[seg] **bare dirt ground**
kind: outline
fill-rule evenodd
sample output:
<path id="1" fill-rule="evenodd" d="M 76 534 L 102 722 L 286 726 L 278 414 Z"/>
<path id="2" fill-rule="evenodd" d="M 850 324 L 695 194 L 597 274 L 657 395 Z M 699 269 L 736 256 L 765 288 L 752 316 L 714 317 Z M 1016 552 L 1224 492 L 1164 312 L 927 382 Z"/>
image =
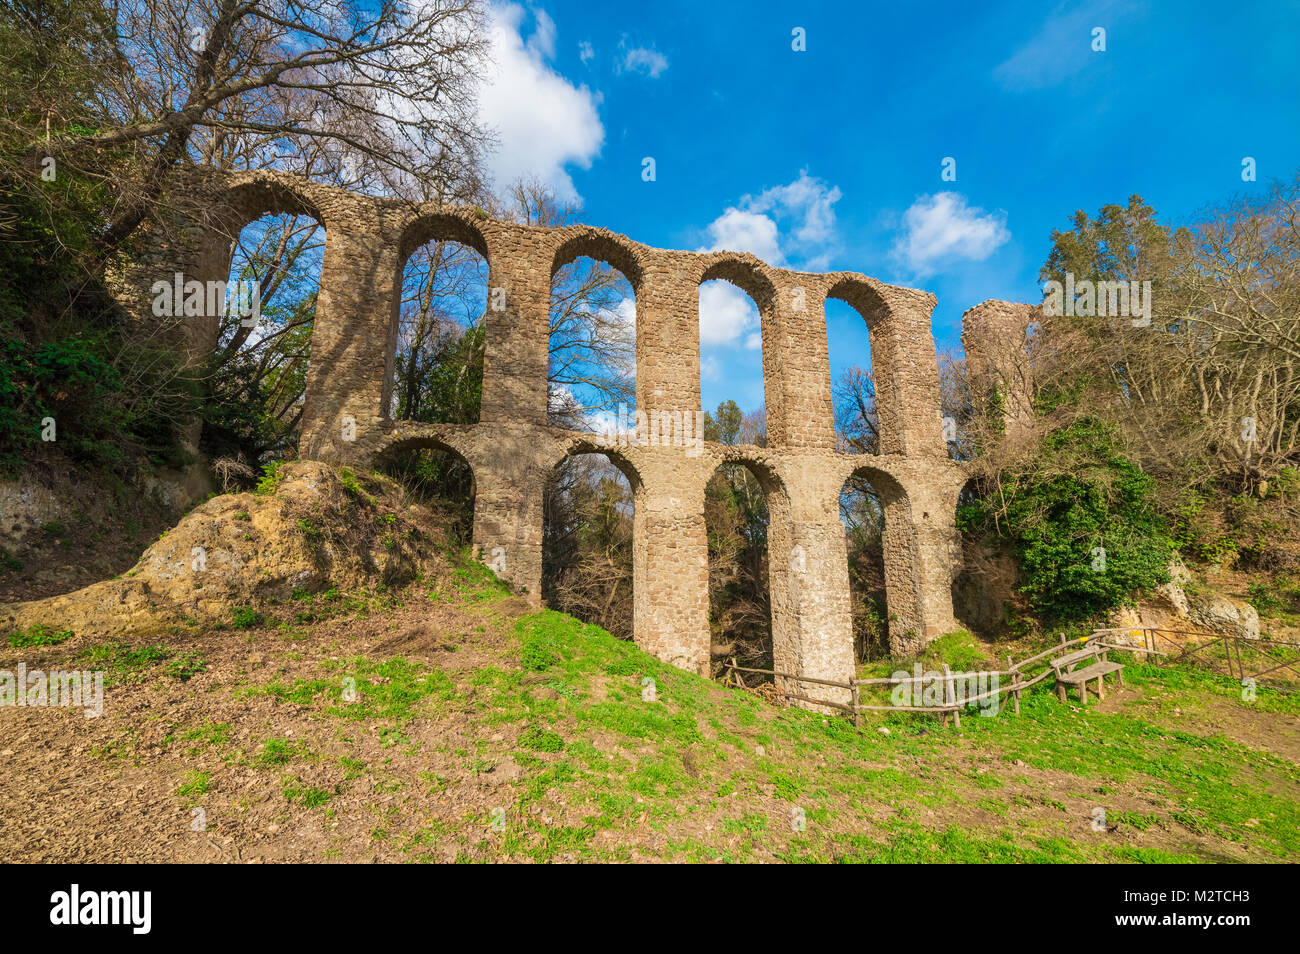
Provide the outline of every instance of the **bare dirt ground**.
<path id="1" fill-rule="evenodd" d="M 311 716 L 306 707 L 243 691 L 260 684 L 318 678 L 321 661 L 360 654 L 383 660 L 397 655 L 433 664 L 450 673 L 501 662 L 502 643 L 488 638 L 469 643 L 457 627 L 482 624 L 481 617 L 466 618 L 449 607 L 426 608 L 389 617 L 326 622 L 305 639 L 289 642 L 264 629 L 254 634 L 219 632 L 187 638 L 184 650 L 204 658 L 207 669 L 182 682 L 162 676 L 120 683 L 107 689 L 104 715 L 88 719 L 78 709 L 5 708 L 0 734 L 6 779 L 0 817 L 0 850 L 11 859 L 37 861 L 206 861 L 373 860 L 382 854 L 368 849 L 370 832 L 397 795 L 383 790 L 400 778 L 413 785 L 420 808 L 472 804 L 493 785 L 472 783 L 449 798 L 433 798 L 417 777 L 441 768 L 439 759 L 400 756 L 457 738 L 467 727 L 455 712 L 413 724 L 398 744 L 380 723 L 349 725 L 347 737 Z M 268 770 L 310 752 L 295 773 L 303 787 L 343 781 L 343 791 L 331 801 L 331 818 L 284 797 L 283 772 Z M 77 648 L 71 644 L 38 653 L 21 653 L 29 669 L 64 667 Z M 294 754 L 284 763 L 259 759 L 267 740 L 285 740 Z M 209 776 L 201 799 L 178 793 L 195 772 Z M 352 780 L 339 758 L 371 767 L 379 777 Z M 198 801 L 205 807 L 205 831 L 193 831 Z M 513 601 L 502 610 L 508 614 L 527 607 Z M 184 741 L 186 731 L 201 735 Z"/>

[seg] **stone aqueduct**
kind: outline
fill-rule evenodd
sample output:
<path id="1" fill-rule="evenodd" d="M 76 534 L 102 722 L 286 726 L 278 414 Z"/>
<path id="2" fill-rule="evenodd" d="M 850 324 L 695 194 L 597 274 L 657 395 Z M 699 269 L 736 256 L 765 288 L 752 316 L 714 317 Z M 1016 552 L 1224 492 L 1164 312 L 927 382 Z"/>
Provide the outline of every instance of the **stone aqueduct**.
<path id="1" fill-rule="evenodd" d="M 558 464 L 571 453 L 602 452 L 627 476 L 634 493 L 634 635 L 639 646 L 681 667 L 707 674 L 710 656 L 704 485 L 724 461 L 748 464 L 768 496 L 770 581 L 775 669 L 821 679 L 846 679 L 854 665 L 845 533 L 838 513 L 842 485 L 854 473 L 866 476 L 884 504 L 888 628 L 893 649 L 910 652 L 954 626 L 951 586 L 960 546 L 953 520 L 965 469 L 948 457 L 942 431 L 936 356 L 929 324 L 935 296 L 848 272 L 814 274 L 771 267 L 748 253 L 663 251 L 592 226 L 545 228 L 494 220 L 475 210 L 368 197 L 291 176 L 260 172 L 187 179 L 174 190 L 182 227 L 159 231 L 146 265 L 127 280 L 133 290 L 179 271 L 187 279 L 224 281 L 230 273 L 230 241 L 246 224 L 273 212 L 311 215 L 327 231 L 303 411 L 300 457 L 368 468 L 402 449 L 429 447 L 456 453 L 470 465 L 475 483 L 473 538 L 477 552 L 504 562 L 503 577 L 540 600 L 544 488 Z M 769 446 L 607 446 L 596 436 L 547 426 L 548 309 L 555 270 L 581 256 L 605 261 L 620 270 L 635 291 L 636 409 L 670 419 L 700 410 L 698 285 L 723 278 L 748 292 L 760 311 Z M 481 421 L 468 427 L 393 421 L 387 412 L 403 266 L 411 251 L 436 238 L 475 248 L 488 262 L 492 304 L 487 313 Z M 869 335 L 879 415 L 880 454 L 855 456 L 836 452 L 824 303 L 829 298 L 845 301 L 863 317 Z M 219 320 L 189 329 L 191 347 L 201 353 L 216 346 Z M 840 690 L 782 680 L 792 692 L 839 700 Z M 1005 303 L 987 302 L 967 316 L 995 315 Z"/>

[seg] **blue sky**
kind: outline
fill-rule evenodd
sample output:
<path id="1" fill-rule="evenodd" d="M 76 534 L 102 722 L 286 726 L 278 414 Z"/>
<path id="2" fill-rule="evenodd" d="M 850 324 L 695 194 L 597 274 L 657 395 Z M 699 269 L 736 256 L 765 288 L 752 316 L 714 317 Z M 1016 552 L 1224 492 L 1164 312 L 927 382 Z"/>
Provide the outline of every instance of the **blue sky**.
<path id="1" fill-rule="evenodd" d="M 1066 227 L 1069 215 L 1140 194 L 1169 222 L 1189 221 L 1200 208 L 1300 171 L 1300 82 L 1297 72 L 1300 2 L 1000 3 L 663 3 L 604 6 L 561 0 L 534 5 L 496 4 L 496 77 L 484 97 L 485 119 L 497 128 L 502 145 L 490 164 L 500 182 L 522 172 L 538 174 L 582 203 L 584 220 L 663 248 L 746 248 L 773 264 L 797 268 L 853 270 L 936 293 L 933 329 L 939 347 L 957 346 L 961 312 L 988 297 L 1039 301 L 1036 279 L 1055 227 Z M 705 289 L 702 325 L 704 407 L 733 396 L 747 411 L 762 402 L 756 319 L 737 292 Z M 848 308 L 833 308 L 828 318 L 833 375 L 867 360 L 866 331 Z M 1242 181 L 1242 157 L 1255 158 L 1258 181 Z M 956 160 L 956 181 L 941 179 L 943 158 Z M 641 178 L 645 157 L 655 159 L 655 182 Z M 794 28 L 804 30 L 806 50 L 791 49 Z M 1092 50 L 1097 27 L 1105 29 L 1105 51 Z"/>

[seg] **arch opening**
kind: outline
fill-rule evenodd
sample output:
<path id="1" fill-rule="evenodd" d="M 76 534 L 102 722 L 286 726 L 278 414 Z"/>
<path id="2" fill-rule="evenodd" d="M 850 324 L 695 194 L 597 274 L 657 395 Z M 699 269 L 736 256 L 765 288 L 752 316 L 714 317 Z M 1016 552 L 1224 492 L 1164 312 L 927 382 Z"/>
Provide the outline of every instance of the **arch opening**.
<path id="1" fill-rule="evenodd" d="M 402 241 L 403 262 L 386 351 L 385 412 L 393 419 L 445 424 L 475 424 L 479 419 L 482 395 L 486 312 L 488 307 L 489 275 L 486 246 L 480 234 L 455 218 L 430 216 L 413 226 Z"/>
<path id="2" fill-rule="evenodd" d="M 634 261 L 617 249 L 570 243 L 557 255 L 552 277 L 548 316 L 547 423 L 574 431 L 610 433 L 636 426 L 636 284 L 640 277 Z"/>
<path id="3" fill-rule="evenodd" d="M 880 454 L 880 438 L 876 388 L 872 367 L 870 333 L 860 313 L 843 299 L 827 297 L 824 308 L 827 338 L 833 410 L 837 449 L 842 453 L 857 454 Z"/>
<path id="4" fill-rule="evenodd" d="M 715 408 L 714 421 L 738 412 L 742 415 L 757 414 L 765 420 L 769 406 L 767 390 L 769 356 L 764 348 L 762 306 L 771 302 L 770 294 L 742 271 L 725 269 L 722 275 L 716 267 L 707 272 L 698 289 L 700 394 L 703 408 Z"/>
<path id="5" fill-rule="evenodd" d="M 636 498 L 641 485 L 635 470 L 620 457 L 578 447 L 557 464 L 548 481 L 544 499 L 542 574 L 542 597 L 548 606 L 603 628 L 620 639 L 633 639 Z"/>
<path id="6" fill-rule="evenodd" d="M 593 230 L 584 230 L 564 241 L 557 249 L 552 262 L 552 278 L 564 268 L 581 258 L 586 258 L 603 263 L 621 273 L 632 287 L 634 294 L 639 291 L 643 278 L 642 270 L 636 251 L 611 234 Z M 555 208 L 546 221 L 546 215 L 536 224 L 549 225 L 559 225 L 577 210 Z"/>
<path id="7" fill-rule="evenodd" d="M 222 231 L 232 235 L 250 223 L 268 215 L 289 215 L 313 219 L 324 225 L 324 217 L 311 199 L 297 190 L 310 187 L 296 182 L 292 187 L 284 181 L 260 180 L 236 185 L 226 190 L 219 198 L 218 205 L 222 211 L 218 214 L 218 219 L 224 219 Z"/>
<path id="8" fill-rule="evenodd" d="M 783 507 L 784 493 L 777 478 L 768 469 L 752 461 L 739 457 L 722 462 L 705 486 L 705 527 L 707 536 L 710 648 L 716 676 L 725 662 L 734 660 L 736 665 L 755 669 L 774 669 L 777 656 L 772 589 L 772 553 L 779 549 L 771 539 L 772 509 Z M 734 676 L 749 687 L 772 681 L 772 677 L 735 672 Z"/>
<path id="9" fill-rule="evenodd" d="M 262 464 L 296 456 L 325 246 L 325 230 L 319 218 L 291 196 L 256 195 L 264 201 L 249 208 L 273 210 L 247 221 L 220 249 L 224 282 L 206 282 L 201 349 L 209 354 L 208 398 L 199 445 L 227 488 L 251 486 Z"/>
<path id="10" fill-rule="evenodd" d="M 839 500 L 840 518 L 844 527 L 855 662 L 864 662 L 890 656 L 886 553 L 889 542 L 886 532 L 886 511 L 888 506 L 902 503 L 902 490 L 887 475 L 868 467 L 859 467 L 852 472 L 842 486 Z"/>
<path id="11" fill-rule="evenodd" d="M 1005 542 L 989 530 L 979 477 L 965 481 L 955 501 L 958 552 L 954 554 L 951 595 L 954 617 L 981 639 L 995 639 L 1013 632 L 1016 615 L 1026 608 L 1017 591 L 1019 580 L 1017 564 Z"/>
<path id="12" fill-rule="evenodd" d="M 389 447 L 377 462 L 378 469 L 400 482 L 416 501 L 440 514 L 456 546 L 466 546 L 472 542 L 474 507 L 477 487 L 473 467 L 461 453 L 446 443 L 431 436 L 406 440 Z"/>

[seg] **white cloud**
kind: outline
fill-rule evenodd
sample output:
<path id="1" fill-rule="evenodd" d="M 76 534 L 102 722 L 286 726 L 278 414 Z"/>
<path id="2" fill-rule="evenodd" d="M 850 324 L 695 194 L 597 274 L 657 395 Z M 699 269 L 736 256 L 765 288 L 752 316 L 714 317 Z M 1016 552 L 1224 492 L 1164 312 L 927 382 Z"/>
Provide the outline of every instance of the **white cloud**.
<path id="1" fill-rule="evenodd" d="M 699 291 L 700 343 L 702 347 L 734 344 L 756 333 L 760 321 L 756 306 L 747 294 L 739 288 L 724 281 L 713 281 L 701 285 Z"/>
<path id="2" fill-rule="evenodd" d="M 551 397 L 551 411 L 566 411 L 571 414 L 576 414 L 580 429 L 591 433 L 611 435 L 635 431 L 635 417 L 634 408 L 627 408 L 625 417 L 621 422 L 617 410 L 603 409 L 583 409 L 579 414 L 576 410 L 582 406 L 569 388 L 554 388 Z M 564 394 L 555 394 L 561 390 Z"/>
<path id="3" fill-rule="evenodd" d="M 557 30 L 552 19 L 541 10 L 533 10 L 533 30 L 526 42 L 522 36 L 527 12 L 518 4 L 502 4 L 489 7 L 493 68 L 479 96 L 481 119 L 496 131 L 500 147 L 488 159 L 489 170 L 498 188 L 523 175 L 534 175 L 555 187 L 563 199 L 578 200 L 577 192 L 566 168 L 571 164 L 588 169 L 603 145 L 605 132 L 597 110 L 600 97 L 585 85 L 575 86 L 554 70 L 549 61 L 554 57 Z"/>
<path id="4" fill-rule="evenodd" d="M 617 318 L 622 325 L 630 330 L 633 335 L 635 334 L 635 300 L 631 297 L 623 297 L 613 309 Z"/>
<path id="5" fill-rule="evenodd" d="M 791 215 L 798 223 L 792 237 L 799 243 L 810 244 L 825 244 L 834 238 L 835 217 L 833 205 L 843 196 L 838 187 L 829 188 L 819 180 L 808 176 L 806 171 L 801 171 L 799 178 L 790 184 L 765 190 L 753 204 L 757 207 Z"/>
<path id="6" fill-rule="evenodd" d="M 594 57 L 595 53 L 592 44 L 588 41 L 583 40 L 579 44 L 579 55 L 581 62 L 586 63 Z"/>
<path id="7" fill-rule="evenodd" d="M 1081 6 L 1060 4 L 1038 32 L 993 71 L 994 78 L 1006 89 L 1023 90 L 1051 86 L 1082 70 L 1094 57 L 1107 55 L 1092 49 L 1094 27 L 1106 28 L 1107 36 L 1121 17 L 1134 12 L 1142 4 L 1120 4 L 1113 0 L 1099 0 Z"/>
<path id="8" fill-rule="evenodd" d="M 728 209 L 707 227 L 710 244 L 708 251 L 724 250 L 750 252 L 766 262 L 775 263 L 782 261 L 777 222 L 763 213 L 741 210 L 733 207 Z"/>
<path id="9" fill-rule="evenodd" d="M 652 78 L 657 78 L 669 67 L 669 62 L 663 54 L 652 48 L 641 47 L 627 48 L 622 42 L 619 47 L 624 50 L 624 54 L 620 71 L 641 72 Z"/>
<path id="10" fill-rule="evenodd" d="M 824 269 L 835 244 L 835 204 L 841 196 L 841 191 L 803 172 L 789 184 L 766 189 L 758 195 L 745 195 L 706 227 L 707 245 L 699 251 L 747 251 L 771 265 L 783 265 L 793 258 L 810 269 Z M 711 282 L 700 286 L 700 346 L 738 346 L 751 350 L 762 348 L 758 312 L 753 300 L 740 289 L 725 282 Z M 719 369 L 715 360 L 707 372 L 701 367 L 706 380 L 714 377 Z"/>
<path id="11" fill-rule="evenodd" d="M 571 389 L 565 385 L 551 385 L 548 390 L 548 411 L 557 412 L 578 404 L 577 400 Z"/>
<path id="12" fill-rule="evenodd" d="M 768 188 L 756 196 L 745 195 L 706 228 L 710 244 L 705 250 L 749 251 L 770 265 L 782 265 L 791 259 L 798 259 L 805 269 L 820 270 L 826 267 L 833 252 L 836 237 L 834 205 L 842 196 L 841 190 L 810 176 L 803 170 L 797 179 L 786 185 Z"/>
<path id="13" fill-rule="evenodd" d="M 986 212 L 980 208 L 969 206 L 964 196 L 955 192 L 942 192 L 932 195 L 919 197 L 904 214 L 902 232 L 894 242 L 892 255 L 919 277 L 932 274 L 939 260 L 967 259 L 981 262 L 1011 238 L 1004 212 Z"/>
<path id="14" fill-rule="evenodd" d="M 721 368 L 716 358 L 711 355 L 703 355 L 701 358 L 701 375 L 704 380 L 713 381 L 719 380 L 721 373 Z"/>
<path id="15" fill-rule="evenodd" d="M 532 9 L 535 22 L 534 32 L 528 41 L 527 45 L 529 49 L 535 52 L 543 59 L 550 59 L 555 56 L 557 29 L 553 19 L 542 9 Z"/>
<path id="16" fill-rule="evenodd" d="M 616 412 L 604 410 L 599 410 L 586 413 L 585 418 L 588 429 L 594 433 L 611 435 L 619 433 L 619 419 Z"/>

